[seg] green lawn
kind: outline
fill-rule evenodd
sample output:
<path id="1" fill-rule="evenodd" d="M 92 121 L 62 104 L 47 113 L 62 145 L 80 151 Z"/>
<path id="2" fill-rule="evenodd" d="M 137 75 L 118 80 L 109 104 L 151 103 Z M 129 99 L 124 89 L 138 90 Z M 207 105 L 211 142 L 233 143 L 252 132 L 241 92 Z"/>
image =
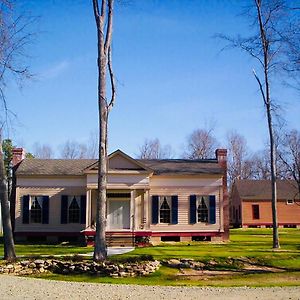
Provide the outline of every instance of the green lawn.
<path id="1" fill-rule="evenodd" d="M 165 243 L 158 246 L 145 248 L 138 248 L 129 253 L 112 257 L 111 260 L 124 260 L 145 255 L 152 255 L 155 259 L 162 260 L 170 258 L 190 258 L 201 261 L 215 260 L 218 264 L 216 268 L 220 269 L 229 257 L 236 259 L 243 257 L 250 258 L 262 265 L 265 265 L 283 268 L 285 272 L 277 273 L 270 272 L 253 274 L 241 274 L 226 276 L 211 276 L 205 280 L 190 276 L 178 276 L 178 270 L 169 268 L 164 266 L 158 271 L 148 277 L 114 279 L 106 277 L 95 277 L 87 275 L 66 276 L 53 274 L 41 275 L 42 278 L 61 280 L 112 283 L 160 285 L 234 286 L 277 286 L 300 285 L 300 229 L 279 229 L 281 248 L 278 250 L 272 250 L 272 229 L 233 229 L 230 233 L 230 242 L 222 243 L 197 242 L 185 243 Z M 93 251 L 93 248 L 72 246 L 52 245 L 30 245 L 18 244 L 16 246 L 17 254 L 26 256 L 37 255 L 66 255 L 87 253 Z"/>
<path id="2" fill-rule="evenodd" d="M 48 255 L 46 256 L 61 255 L 65 255 L 84 254 L 92 252 L 94 250 L 90 247 L 84 247 L 73 245 L 58 245 L 38 244 L 20 243 L 15 244 L 15 248 L 17 256 L 33 257 L 36 256 L 43 256 Z M 3 241 L 1 238 L 0 247 L 0 255 L 4 256 L 3 255 Z"/>
<path id="3" fill-rule="evenodd" d="M 202 261 L 209 260 L 213 258 L 219 260 L 225 259 L 229 257 L 235 258 L 244 257 L 255 258 L 268 265 L 300 270 L 300 229 L 280 229 L 280 238 L 281 248 L 278 250 L 272 250 L 272 229 L 232 229 L 230 233 L 230 242 L 222 243 L 197 242 L 169 244 L 165 243 L 155 247 L 145 248 L 137 248 L 132 252 L 113 258 L 118 259 L 143 255 L 152 255 L 156 259 L 161 260 L 169 258 L 191 258 Z"/>

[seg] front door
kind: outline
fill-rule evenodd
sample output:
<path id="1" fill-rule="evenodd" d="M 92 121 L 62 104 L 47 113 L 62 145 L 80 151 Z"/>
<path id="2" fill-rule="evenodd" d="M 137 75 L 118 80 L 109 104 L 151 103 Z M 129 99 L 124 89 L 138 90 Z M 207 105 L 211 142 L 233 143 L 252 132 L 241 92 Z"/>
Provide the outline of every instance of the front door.
<path id="1" fill-rule="evenodd" d="M 108 203 L 108 222 L 109 228 L 107 229 L 130 229 L 130 201 L 126 200 L 109 200 Z"/>

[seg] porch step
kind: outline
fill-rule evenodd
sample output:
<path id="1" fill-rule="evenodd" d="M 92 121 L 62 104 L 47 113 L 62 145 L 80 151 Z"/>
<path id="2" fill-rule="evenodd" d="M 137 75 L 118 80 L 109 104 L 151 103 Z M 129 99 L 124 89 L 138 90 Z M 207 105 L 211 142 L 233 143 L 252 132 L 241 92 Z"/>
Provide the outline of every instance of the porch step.
<path id="1" fill-rule="evenodd" d="M 121 247 L 130 247 L 134 246 L 134 235 L 131 233 L 113 233 L 107 232 L 106 235 L 106 242 L 108 247 L 118 246 Z"/>

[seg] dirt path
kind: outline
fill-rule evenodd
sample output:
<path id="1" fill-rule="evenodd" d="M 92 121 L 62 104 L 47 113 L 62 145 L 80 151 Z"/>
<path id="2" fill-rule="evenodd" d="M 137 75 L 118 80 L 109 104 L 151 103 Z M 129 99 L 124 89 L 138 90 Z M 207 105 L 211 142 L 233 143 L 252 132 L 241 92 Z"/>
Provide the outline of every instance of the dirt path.
<path id="1" fill-rule="evenodd" d="M 207 300 L 220 299 L 224 300 L 231 299 L 235 299 L 240 300 L 245 299 L 282 300 L 280 299 L 300 300 L 300 287 L 282 288 L 220 288 L 174 287 L 149 286 L 127 285 L 119 285 L 82 283 L 55 281 L 17 277 L 4 275 L 0 275 L 0 300 L 13 299 L 70 299 L 74 300 L 79 299 L 140 299 L 146 300 L 151 299 L 159 300 L 162 299 L 170 300 L 191 299 L 203 299 Z"/>

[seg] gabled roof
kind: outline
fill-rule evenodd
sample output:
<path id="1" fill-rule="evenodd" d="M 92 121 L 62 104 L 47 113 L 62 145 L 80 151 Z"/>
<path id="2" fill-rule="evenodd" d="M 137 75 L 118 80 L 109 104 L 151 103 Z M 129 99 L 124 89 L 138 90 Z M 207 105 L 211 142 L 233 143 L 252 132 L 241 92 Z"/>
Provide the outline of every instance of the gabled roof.
<path id="1" fill-rule="evenodd" d="M 153 170 L 155 175 L 160 175 L 164 174 L 168 175 L 175 174 L 193 175 L 200 174 L 223 174 L 224 170 L 220 167 L 216 159 L 197 160 L 177 159 L 169 159 L 147 160 L 143 159 L 139 161 Z"/>
<path id="2" fill-rule="evenodd" d="M 16 171 L 16 175 L 63 175 L 61 176 L 67 175 L 71 175 L 76 176 L 84 174 L 83 170 L 98 161 L 95 159 L 41 159 L 27 158 L 22 161 L 18 166 Z"/>
<path id="3" fill-rule="evenodd" d="M 109 170 L 126 170 L 145 171 L 152 172 L 152 170 L 140 161 L 135 159 L 134 159 L 119 149 L 117 149 L 117 150 L 111 153 L 108 157 Z M 98 161 L 96 161 L 96 162 L 87 168 L 86 168 L 85 172 L 87 172 L 90 170 L 97 170 L 98 168 Z M 115 161 L 118 157 L 119 159 L 116 163 Z"/>
<path id="4" fill-rule="evenodd" d="M 270 200 L 272 197 L 271 184 L 271 180 L 236 180 L 234 185 L 241 199 L 245 199 Z M 296 182 L 291 180 L 277 180 L 277 199 L 300 199 Z"/>
<path id="5" fill-rule="evenodd" d="M 134 159 L 129 156 L 120 150 L 117 150 L 109 155 L 109 158 L 112 162 L 110 170 L 131 170 L 153 173 L 156 175 L 180 175 L 215 174 L 223 174 L 223 170 L 216 159 L 198 160 L 174 159 L 160 159 L 156 160 Z M 16 175 L 35 175 L 62 176 L 66 175 L 73 176 L 83 175 L 91 170 L 96 170 L 98 161 L 97 159 L 25 159 L 16 167 Z M 118 162 L 120 162 L 120 167 L 118 166 Z"/>

